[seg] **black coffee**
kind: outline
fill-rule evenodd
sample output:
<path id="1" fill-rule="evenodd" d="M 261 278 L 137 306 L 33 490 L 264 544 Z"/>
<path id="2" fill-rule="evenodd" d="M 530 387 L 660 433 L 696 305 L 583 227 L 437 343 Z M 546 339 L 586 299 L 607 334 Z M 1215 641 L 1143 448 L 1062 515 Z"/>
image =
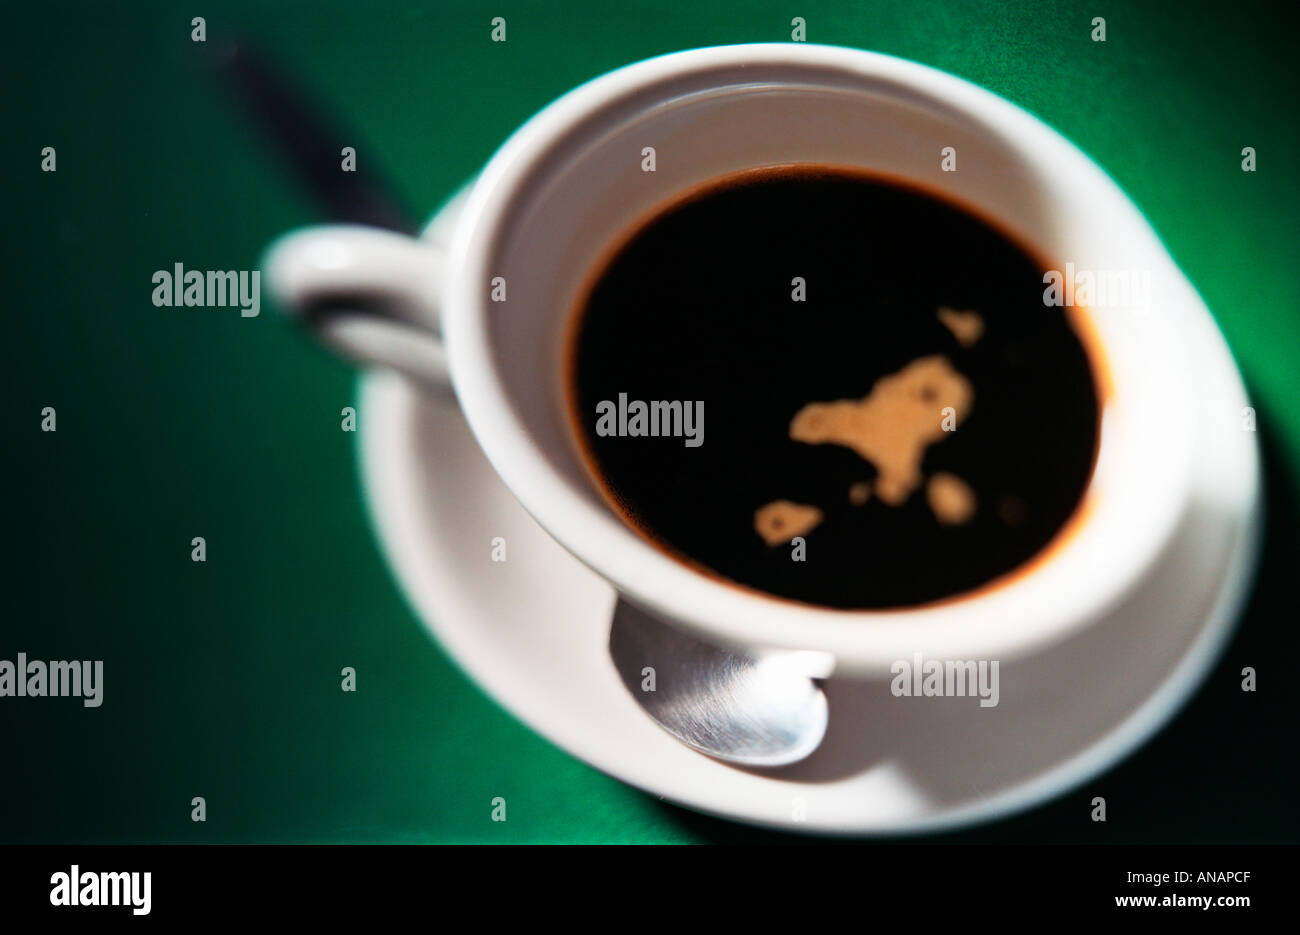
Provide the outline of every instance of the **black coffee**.
<path id="1" fill-rule="evenodd" d="M 570 398 L 583 452 L 604 494 L 630 525 L 675 557 L 740 585 L 810 604 L 862 609 L 916 605 L 966 592 L 1016 569 L 1043 550 L 1075 514 L 1092 472 L 1100 427 L 1097 379 L 1068 309 L 1044 305 L 1044 265 L 986 221 L 954 204 L 880 177 L 837 168 L 794 166 L 743 172 L 685 196 L 638 226 L 596 275 L 580 303 L 571 344 Z"/>

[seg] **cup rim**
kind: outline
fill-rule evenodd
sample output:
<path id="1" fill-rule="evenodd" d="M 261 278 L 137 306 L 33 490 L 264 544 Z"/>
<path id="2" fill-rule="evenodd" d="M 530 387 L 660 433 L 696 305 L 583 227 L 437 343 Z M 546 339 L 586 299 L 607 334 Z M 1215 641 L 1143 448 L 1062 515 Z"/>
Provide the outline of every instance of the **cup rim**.
<path id="1" fill-rule="evenodd" d="M 1127 561 L 1111 563 L 1106 576 L 1080 583 L 1066 603 L 1034 583 L 1039 571 L 981 594 L 981 589 L 913 608 L 846 610 L 800 603 L 735 587 L 710 577 L 657 549 L 606 508 L 581 498 L 556 474 L 495 376 L 488 295 L 489 263 L 503 223 L 542 157 L 610 103 L 661 82 L 729 66 L 820 67 L 944 104 L 1006 130 L 1025 159 L 1051 176 L 1070 172 L 1073 184 L 1090 186 L 1114 203 L 1115 225 L 1142 239 L 1151 259 L 1166 266 L 1159 280 L 1178 287 L 1186 283 L 1144 218 L 1107 174 L 1047 124 L 992 92 L 929 66 L 865 50 L 801 43 L 760 43 L 712 47 L 671 53 L 617 69 L 566 93 L 529 120 L 501 146 L 472 186 L 449 249 L 452 274 L 444 291 L 443 322 L 453 383 L 467 419 L 491 463 L 526 510 L 569 551 L 611 583 L 624 597 L 704 638 L 728 646 L 830 651 L 845 668 L 880 671 L 919 650 L 951 657 L 1010 659 L 1049 645 L 1102 616 L 1134 588 L 1157 559 L 1185 508 L 1191 485 L 1191 443 L 1161 451 L 1166 489 L 1154 490 L 1143 523 L 1124 540 Z M 1182 298 L 1203 305 L 1188 283 Z"/>

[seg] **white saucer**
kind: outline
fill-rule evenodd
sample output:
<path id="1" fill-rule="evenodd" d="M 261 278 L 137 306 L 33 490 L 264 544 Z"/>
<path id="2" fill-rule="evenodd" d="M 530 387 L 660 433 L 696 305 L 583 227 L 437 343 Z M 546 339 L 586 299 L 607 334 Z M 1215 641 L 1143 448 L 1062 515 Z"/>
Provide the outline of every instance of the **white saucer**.
<path id="1" fill-rule="evenodd" d="M 866 835 L 948 830 L 1025 810 L 1087 782 L 1141 745 L 1174 715 L 1198 687 L 1227 642 L 1251 580 L 1258 548 L 1258 464 L 1250 437 L 1250 457 L 1220 462 L 1206 450 L 1190 513 L 1148 580 L 1104 621 L 1037 656 L 1000 667 L 1000 702 L 983 709 L 976 698 L 894 698 L 887 682 L 827 681 L 831 723 L 823 744 L 808 760 L 776 772 L 751 772 L 723 764 L 677 743 L 648 717 L 624 688 L 606 650 L 615 591 L 551 539 L 514 499 L 485 458 L 454 402 L 425 394 L 396 374 L 374 373 L 362 379 L 359 412 L 362 471 L 377 534 L 407 598 L 430 631 L 473 680 L 522 721 L 567 751 L 616 778 L 688 808 L 727 818 L 795 831 Z M 1210 328 L 1195 345 L 1204 374 L 1223 373 L 1222 347 Z M 464 189 L 437 214 L 425 236 L 445 243 Z M 507 561 L 493 562 L 493 539 L 505 539 Z M 1201 445 L 1224 447 L 1211 431 Z"/>
<path id="2" fill-rule="evenodd" d="M 554 542 L 515 501 L 486 461 L 453 401 L 427 397 L 399 377 L 384 373 L 364 378 L 360 407 L 363 472 L 378 535 L 410 602 L 434 635 L 470 676 L 517 717 L 570 753 L 621 780 L 689 808 L 742 821 L 794 830 L 858 834 L 932 831 L 987 820 L 1034 806 L 1100 773 L 1151 736 L 1189 698 L 1224 645 L 1238 611 L 1253 546 L 1224 552 L 1214 544 L 1232 541 L 1221 514 L 1207 508 L 1189 522 L 1149 585 L 1106 621 L 1041 656 L 1000 668 L 1000 705 L 981 709 L 976 698 L 896 698 L 885 683 L 827 683 L 832 721 L 823 747 L 801 764 L 767 775 L 733 768 L 687 749 L 656 726 L 624 689 L 606 651 L 614 590 Z M 495 537 L 506 540 L 506 562 L 491 561 Z"/>

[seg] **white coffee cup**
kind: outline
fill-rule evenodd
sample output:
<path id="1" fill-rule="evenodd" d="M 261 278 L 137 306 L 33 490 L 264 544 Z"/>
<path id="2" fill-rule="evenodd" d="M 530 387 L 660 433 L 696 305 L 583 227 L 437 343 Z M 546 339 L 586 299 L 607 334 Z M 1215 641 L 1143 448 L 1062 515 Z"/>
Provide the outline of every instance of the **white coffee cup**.
<path id="1" fill-rule="evenodd" d="M 424 240 L 355 226 L 322 226 L 291 233 L 274 244 L 264 264 L 276 298 L 308 319 L 325 341 L 358 361 L 392 366 L 432 386 L 452 386 L 474 434 L 512 493 L 553 537 L 639 607 L 717 645 L 764 650 L 803 650 L 831 661 L 840 674 L 879 675 L 919 652 L 928 658 L 1010 660 L 1052 645 L 1105 616 L 1138 587 L 1167 546 L 1210 470 L 1232 481 L 1213 493 L 1244 542 L 1260 496 L 1254 436 L 1238 427 L 1247 397 L 1234 363 L 1207 309 L 1135 206 L 1102 170 L 1051 128 L 1003 99 L 949 74 L 891 57 L 857 50 L 794 43 L 727 46 L 671 54 L 616 70 L 561 97 L 520 128 L 493 157 L 470 189 L 446 253 Z M 675 194 L 736 170 L 786 163 L 847 164 L 910 180 L 969 205 L 1047 258 L 1087 271 L 1122 271 L 1149 276 L 1147 295 L 1121 306 L 1091 307 L 1085 313 L 1104 373 L 1102 430 L 1096 469 L 1075 520 L 1027 566 L 968 594 L 912 609 L 845 611 L 790 602 L 707 577 L 656 548 L 614 514 L 589 477 L 565 413 L 564 338 L 581 287 L 611 243 Z M 654 149 L 655 172 L 644 171 L 647 146 Z"/>

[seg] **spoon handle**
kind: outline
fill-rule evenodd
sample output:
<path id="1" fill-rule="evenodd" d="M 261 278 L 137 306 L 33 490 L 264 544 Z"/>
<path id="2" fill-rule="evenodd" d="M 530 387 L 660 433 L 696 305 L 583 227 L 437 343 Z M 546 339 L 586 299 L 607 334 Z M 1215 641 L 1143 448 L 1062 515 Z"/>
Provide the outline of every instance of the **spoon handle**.
<path id="1" fill-rule="evenodd" d="M 221 84 L 225 86 L 265 142 L 280 154 L 291 172 L 306 188 L 332 221 L 354 223 L 414 234 L 419 227 L 377 171 L 363 167 L 372 160 L 358 161 L 354 170 L 343 171 L 343 148 L 357 143 L 357 137 L 345 134 L 338 124 L 325 118 L 311 96 L 281 72 L 244 37 L 214 48 L 209 61 Z"/>

